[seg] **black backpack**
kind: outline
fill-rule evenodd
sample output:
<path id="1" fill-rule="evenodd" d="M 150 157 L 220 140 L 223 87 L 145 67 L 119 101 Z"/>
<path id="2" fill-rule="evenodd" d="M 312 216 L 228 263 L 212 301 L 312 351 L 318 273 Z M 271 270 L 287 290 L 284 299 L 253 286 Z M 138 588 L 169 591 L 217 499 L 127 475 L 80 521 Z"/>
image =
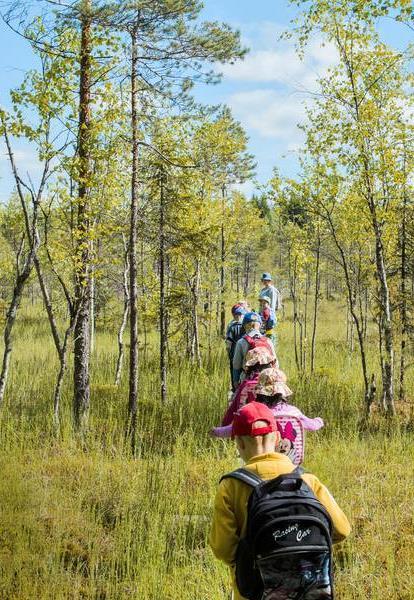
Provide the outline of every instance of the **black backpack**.
<path id="1" fill-rule="evenodd" d="M 257 474 L 242 468 L 225 475 L 222 479 L 229 478 L 239 479 L 254 488 L 249 498 L 246 535 L 239 543 L 236 555 L 236 581 L 240 594 L 250 600 L 330 600 L 334 599 L 332 568 L 332 549 L 331 534 L 332 526 L 330 516 L 301 476 L 303 469 L 299 468 L 290 473 L 281 475 L 275 479 L 263 481 Z"/>

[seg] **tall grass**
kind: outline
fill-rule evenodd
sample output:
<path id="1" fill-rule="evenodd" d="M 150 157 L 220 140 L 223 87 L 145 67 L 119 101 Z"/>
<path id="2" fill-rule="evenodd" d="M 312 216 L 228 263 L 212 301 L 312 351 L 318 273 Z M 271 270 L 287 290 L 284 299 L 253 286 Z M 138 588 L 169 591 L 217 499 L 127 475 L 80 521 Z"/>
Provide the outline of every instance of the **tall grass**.
<path id="1" fill-rule="evenodd" d="M 81 444 L 71 430 L 71 373 L 67 378 L 62 401 L 62 430 L 57 436 L 52 427 L 52 394 L 57 365 L 46 322 L 40 318 L 38 308 L 27 309 L 17 331 L 7 398 L 0 420 L 0 599 L 67 599 L 217 600 L 229 597 L 228 572 L 212 557 L 206 542 L 215 489 L 220 475 L 238 464 L 233 444 L 208 437 L 209 428 L 218 423 L 226 404 L 228 381 L 227 362 L 220 341 L 214 354 L 202 370 L 188 365 L 174 348 L 169 383 L 169 403 L 160 405 L 155 340 L 151 340 L 147 362 L 140 373 L 139 436 L 138 458 L 132 459 L 123 435 L 127 390 L 125 378 L 117 390 L 113 384 L 117 348 L 113 329 L 99 330 L 93 362 L 90 432 Z M 409 427 L 379 425 L 363 430 L 358 426 L 361 414 L 362 396 L 358 356 L 346 349 L 344 326 L 337 318 L 337 306 L 325 305 L 321 314 L 316 375 L 299 378 L 295 373 L 290 322 L 286 320 L 280 324 L 279 357 L 296 393 L 295 403 L 311 416 L 321 415 L 327 423 L 322 431 L 308 436 L 305 466 L 327 484 L 351 519 L 354 533 L 336 552 L 338 599 L 414 599 L 413 438 Z"/>

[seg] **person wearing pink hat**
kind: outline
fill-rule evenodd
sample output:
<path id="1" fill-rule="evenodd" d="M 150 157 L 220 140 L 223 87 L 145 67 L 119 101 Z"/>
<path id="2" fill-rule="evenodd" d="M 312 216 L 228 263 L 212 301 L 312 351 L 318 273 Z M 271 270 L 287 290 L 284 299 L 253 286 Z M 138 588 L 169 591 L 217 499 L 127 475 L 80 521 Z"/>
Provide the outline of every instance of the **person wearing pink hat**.
<path id="1" fill-rule="evenodd" d="M 232 428 L 232 434 L 239 453 L 245 462 L 245 474 L 253 480 L 253 484 L 246 483 L 246 478 L 241 479 L 229 474 L 221 480 L 216 494 L 209 543 L 215 556 L 230 567 L 233 580 L 234 600 L 244 600 L 236 584 L 236 556 L 241 542 L 246 543 L 246 535 L 248 512 L 248 502 L 253 488 L 257 489 L 258 481 L 275 480 L 280 476 L 294 474 L 295 466 L 286 455 L 273 451 L 281 439 L 274 414 L 266 405 L 260 402 L 251 402 L 235 413 Z M 332 526 L 332 542 L 340 542 L 350 534 L 349 521 L 328 490 L 312 473 L 302 473 L 294 476 L 298 481 L 303 480 L 313 495 L 323 506 L 329 516 Z M 279 595 L 268 595 L 264 594 L 262 598 L 289 598 L 289 595 Z M 274 532 L 276 537 L 289 534 L 290 530 L 286 532 Z M 274 570 L 278 568 L 277 559 L 274 564 Z M 319 595 L 313 597 L 320 598 L 325 596 Z M 301 576 L 309 572 L 302 571 Z M 309 595 L 302 595 L 304 599 Z M 331 595 L 325 597 L 331 599 Z"/>

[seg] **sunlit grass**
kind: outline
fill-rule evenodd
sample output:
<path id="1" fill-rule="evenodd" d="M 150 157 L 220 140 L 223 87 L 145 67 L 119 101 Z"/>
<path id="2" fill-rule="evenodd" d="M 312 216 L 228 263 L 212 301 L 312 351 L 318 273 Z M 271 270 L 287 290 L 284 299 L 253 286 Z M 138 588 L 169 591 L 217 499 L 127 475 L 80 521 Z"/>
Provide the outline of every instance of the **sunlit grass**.
<path id="1" fill-rule="evenodd" d="M 17 333 L 7 397 L 1 418 L 0 441 L 0 599 L 61 598 L 171 600 L 220 600 L 229 596 L 228 571 L 213 558 L 206 544 L 214 494 L 220 475 L 238 464 L 232 443 L 208 438 L 208 429 L 218 423 L 226 403 L 228 382 L 227 363 L 219 341 L 219 350 L 209 359 L 210 368 L 197 369 L 178 356 L 171 340 L 173 362 L 169 377 L 169 402 L 164 406 L 160 405 L 155 334 L 150 335 L 149 361 L 140 372 L 139 432 L 138 458 L 132 459 L 123 432 L 127 399 L 126 371 L 119 390 L 113 385 L 116 357 L 115 330 L 99 328 L 93 360 L 90 432 L 80 444 L 71 428 L 71 373 L 67 375 L 62 402 L 62 428 L 57 436 L 52 426 L 52 399 L 57 363 L 46 322 L 39 318 L 37 307 L 26 309 Z M 381 422 L 369 430 L 359 430 L 362 396 L 358 355 L 347 350 L 345 342 L 345 323 L 337 319 L 337 305 L 325 305 L 321 314 L 316 375 L 299 379 L 295 371 L 290 321 L 280 323 L 280 360 L 295 391 L 295 403 L 311 416 L 321 415 L 326 421 L 326 428 L 307 437 L 306 467 L 324 480 L 352 520 L 352 537 L 336 552 L 338 599 L 414 599 L 413 441 L 409 428 L 395 426 L 391 432 Z M 370 353 L 373 358 L 377 348 L 372 344 Z"/>

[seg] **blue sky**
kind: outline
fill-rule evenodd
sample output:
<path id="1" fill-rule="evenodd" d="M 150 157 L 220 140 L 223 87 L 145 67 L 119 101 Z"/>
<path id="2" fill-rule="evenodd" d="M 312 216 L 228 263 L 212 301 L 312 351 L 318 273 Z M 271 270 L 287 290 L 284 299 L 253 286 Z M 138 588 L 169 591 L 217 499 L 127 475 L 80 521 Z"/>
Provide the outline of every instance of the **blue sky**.
<path id="1" fill-rule="evenodd" d="M 334 51 L 328 46 L 322 46 L 317 38 L 312 41 L 302 62 L 294 52 L 293 43 L 279 41 L 280 33 L 288 28 L 295 11 L 286 0 L 205 0 L 204 18 L 223 20 L 241 31 L 243 41 L 251 49 L 245 60 L 221 69 L 224 75 L 222 83 L 214 86 L 199 85 L 194 91 L 197 99 L 206 103 L 227 104 L 231 107 L 235 116 L 243 125 L 249 136 L 249 150 L 256 156 L 258 181 L 263 184 L 271 175 L 273 167 L 277 166 L 282 174 L 293 176 L 297 170 L 297 154 L 302 140 L 301 133 L 296 125 L 305 119 L 305 104 L 310 101 L 310 92 L 315 89 L 317 79 L 335 59 Z M 31 51 L 26 42 L 18 37 L 0 21 L 0 105 L 8 105 L 8 90 L 20 82 L 25 70 L 34 65 Z M 395 47 L 402 48 L 410 41 L 414 41 L 414 34 L 402 25 L 395 24 L 391 19 L 384 19 L 378 25 L 386 41 Z M 38 170 L 32 147 L 20 142 L 15 144 L 15 155 L 22 173 L 29 172 L 35 180 Z M 3 147 L 0 156 L 0 201 L 4 201 L 9 195 L 13 185 Z M 253 189 L 252 184 L 247 184 L 246 193 Z"/>

